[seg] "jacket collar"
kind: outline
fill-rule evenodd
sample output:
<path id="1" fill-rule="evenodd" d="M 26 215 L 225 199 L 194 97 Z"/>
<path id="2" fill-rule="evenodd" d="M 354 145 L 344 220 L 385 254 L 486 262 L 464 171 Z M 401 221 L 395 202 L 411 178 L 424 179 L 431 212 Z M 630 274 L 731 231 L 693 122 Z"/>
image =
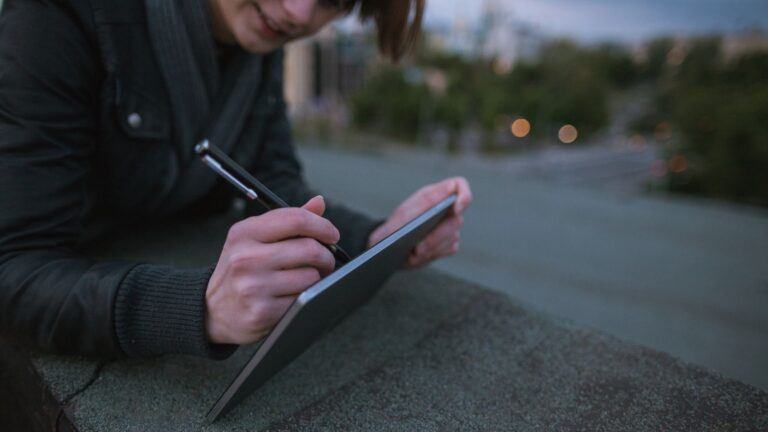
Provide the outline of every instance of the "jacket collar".
<path id="1" fill-rule="evenodd" d="M 252 109 L 262 83 L 262 56 L 239 50 L 224 71 L 220 74 L 206 0 L 144 0 L 146 5 L 148 30 L 153 49 L 170 98 L 174 125 L 173 144 L 177 149 L 179 171 L 171 193 L 175 200 L 191 202 L 205 194 L 215 184 L 215 177 L 204 174 L 205 168 L 195 157 L 194 146 L 203 139 L 208 139 L 225 152 L 230 152 L 237 142 Z"/>

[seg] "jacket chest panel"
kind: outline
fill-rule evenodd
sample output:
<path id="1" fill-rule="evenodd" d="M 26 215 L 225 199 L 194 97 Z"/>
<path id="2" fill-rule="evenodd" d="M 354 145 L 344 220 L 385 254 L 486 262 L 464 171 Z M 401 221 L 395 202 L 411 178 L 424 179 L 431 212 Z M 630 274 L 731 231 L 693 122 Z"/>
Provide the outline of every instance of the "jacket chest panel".
<path id="1" fill-rule="evenodd" d="M 98 146 L 95 169 L 98 173 L 100 197 L 113 211 L 126 215 L 138 216 L 152 213 L 162 202 L 178 171 L 178 161 L 172 145 L 173 134 L 171 108 L 162 77 L 155 61 L 148 35 L 142 23 L 102 23 L 102 53 L 105 63 L 106 77 L 102 91 L 101 145 Z"/>
<path id="2" fill-rule="evenodd" d="M 187 166 L 182 164 L 175 138 L 172 107 L 166 85 L 154 52 L 146 24 L 142 3 L 106 0 L 113 6 L 96 15 L 96 25 L 99 47 L 105 72 L 101 100 L 101 138 L 94 159 L 94 186 L 97 200 L 112 212 L 124 217 L 138 217 L 166 212 L 169 199 L 175 186 L 187 171 Z M 279 63 L 262 76 L 264 80 L 235 146 L 229 155 L 244 165 L 250 165 L 253 158 L 257 156 L 265 134 L 269 131 L 269 120 L 280 110 L 284 109 L 282 94 L 282 55 Z M 190 151 L 196 143 L 189 143 Z M 195 159 L 188 163 L 200 163 Z M 215 175 L 207 172 L 199 175 Z"/>

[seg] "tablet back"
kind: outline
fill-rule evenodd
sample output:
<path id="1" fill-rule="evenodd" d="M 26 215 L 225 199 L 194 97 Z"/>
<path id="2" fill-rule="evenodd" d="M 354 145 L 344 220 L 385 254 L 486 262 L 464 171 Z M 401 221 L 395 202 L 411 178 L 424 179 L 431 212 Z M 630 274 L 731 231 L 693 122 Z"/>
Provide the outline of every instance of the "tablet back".
<path id="1" fill-rule="evenodd" d="M 347 315 L 373 296 L 388 278 L 403 265 L 412 249 L 418 241 L 440 222 L 457 198 L 451 196 L 415 219 L 370 249 L 302 293 L 286 313 L 207 414 L 207 421 L 212 422 L 231 409 L 305 350 L 324 333 L 332 328 Z"/>

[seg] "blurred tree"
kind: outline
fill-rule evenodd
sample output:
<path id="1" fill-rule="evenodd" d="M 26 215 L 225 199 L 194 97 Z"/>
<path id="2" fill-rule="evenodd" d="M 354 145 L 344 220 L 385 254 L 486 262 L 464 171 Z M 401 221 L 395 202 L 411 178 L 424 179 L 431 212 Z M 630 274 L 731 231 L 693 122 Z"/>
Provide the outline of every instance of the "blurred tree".
<path id="1" fill-rule="evenodd" d="M 418 121 L 427 121 L 430 127 L 441 127 L 449 131 L 454 138 L 471 125 L 478 125 L 487 136 L 493 136 L 502 129 L 509 129 L 498 119 L 528 118 L 534 125 L 532 136 L 556 141 L 556 130 L 566 124 L 573 124 L 578 130 L 581 138 L 587 138 L 609 122 L 608 101 L 611 91 L 629 86 L 638 80 L 638 69 L 631 57 L 623 48 L 615 45 L 604 45 L 593 48 L 583 48 L 570 41 L 558 40 L 544 46 L 536 59 L 516 64 L 510 71 L 499 70 L 491 60 L 474 59 L 423 49 L 415 60 L 415 67 L 425 70 L 437 70 L 444 74 L 446 81 L 445 92 L 432 93 L 423 84 L 406 79 L 401 70 L 380 67 L 373 75 L 370 81 L 352 100 L 353 123 L 361 129 L 387 133 L 388 135 L 415 141 L 420 131 Z"/>
<path id="2" fill-rule="evenodd" d="M 672 50 L 674 46 L 674 40 L 668 37 L 664 37 L 653 40 L 647 45 L 646 52 L 646 58 L 640 69 L 640 76 L 645 79 L 654 80 L 660 78 L 665 70 L 668 60 L 669 54 Z"/>
<path id="3" fill-rule="evenodd" d="M 354 124 L 360 128 L 408 141 L 415 139 L 419 131 L 419 123 L 421 115 L 421 103 L 423 99 L 429 97 L 427 88 L 422 84 L 415 84 L 407 82 L 401 70 L 388 66 L 382 68 L 368 80 L 363 91 L 356 92 L 351 101 L 351 107 Z"/>
<path id="4" fill-rule="evenodd" d="M 768 124 L 768 64 L 768 52 L 749 54 L 728 63 L 724 62 L 718 38 L 704 38 L 692 43 L 677 71 L 667 81 L 663 107 L 679 134 L 679 142 L 671 148 L 670 157 L 686 163 L 673 168 L 666 185 L 672 190 L 700 194 L 760 205 L 768 205 Z"/>
<path id="5" fill-rule="evenodd" d="M 590 62 L 592 62 L 591 68 L 598 73 L 603 73 L 605 81 L 616 87 L 623 89 L 629 87 L 637 82 L 640 74 L 638 66 L 624 47 L 618 45 L 606 43 L 601 45 L 590 53 L 591 57 Z"/>
<path id="6" fill-rule="evenodd" d="M 696 40 L 681 56 L 683 60 L 679 67 L 675 78 L 678 84 L 685 86 L 703 86 L 714 84 L 719 80 L 721 73 L 723 59 L 721 49 L 721 41 L 719 37 L 708 37 Z"/>

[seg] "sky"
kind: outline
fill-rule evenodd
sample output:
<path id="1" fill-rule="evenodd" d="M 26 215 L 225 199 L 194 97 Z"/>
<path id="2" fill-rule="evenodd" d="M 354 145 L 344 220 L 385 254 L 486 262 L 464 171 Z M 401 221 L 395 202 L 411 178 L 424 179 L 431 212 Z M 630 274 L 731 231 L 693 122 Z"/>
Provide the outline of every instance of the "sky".
<path id="1" fill-rule="evenodd" d="M 686 35 L 719 32 L 729 33 L 756 26 L 768 32 L 768 0 L 495 0 L 503 7 L 511 11 L 515 19 L 528 23 L 545 35 L 567 36 L 584 41 L 617 40 L 630 42 L 642 40 L 662 34 Z M 477 23 L 486 0 L 427 0 L 427 25 L 450 25 L 458 19 L 473 24 Z"/>

